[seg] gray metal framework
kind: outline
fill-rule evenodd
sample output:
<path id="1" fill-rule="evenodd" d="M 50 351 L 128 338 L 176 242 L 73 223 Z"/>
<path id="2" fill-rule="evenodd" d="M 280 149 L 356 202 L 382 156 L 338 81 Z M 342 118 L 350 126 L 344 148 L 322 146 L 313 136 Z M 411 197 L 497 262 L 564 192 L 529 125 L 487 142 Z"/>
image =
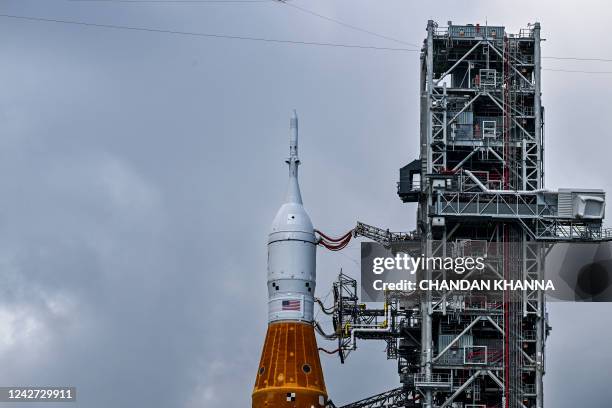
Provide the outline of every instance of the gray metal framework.
<path id="1" fill-rule="evenodd" d="M 445 28 L 430 20 L 421 54 L 420 97 L 420 157 L 401 169 L 397 192 L 403 202 L 418 202 L 417 230 L 409 234 L 396 233 L 359 223 L 354 235 L 367 237 L 392 248 L 395 242 L 410 240 L 420 242 L 420 251 L 428 257 L 487 254 L 487 266 L 480 277 L 513 280 L 543 279 L 544 246 L 531 243 L 542 242 L 611 240 L 612 232 L 602 227 L 606 196 L 602 190 L 566 189 L 555 191 L 546 190 L 544 184 L 544 109 L 541 102 L 540 23 L 535 23 L 517 33 L 510 33 L 502 26 L 455 25 L 450 22 Z M 388 293 L 384 309 L 371 309 L 359 304 L 354 281 L 342 274 L 336 284 L 334 313 L 335 335 L 342 358 L 357 347 L 356 339 L 381 339 L 387 341 L 387 357 L 397 359 L 402 387 L 392 392 L 416 392 L 422 397 L 411 400 L 410 405 L 399 405 L 374 397 L 351 407 L 416 406 L 428 408 L 543 408 L 543 378 L 545 371 L 545 342 L 549 329 L 544 294 L 542 290 L 482 293 L 439 291 Z M 421 272 L 416 279 L 447 280 L 446 271 L 429 269 Z"/>
<path id="2" fill-rule="evenodd" d="M 403 387 L 398 387 L 398 388 L 387 391 L 368 398 L 345 405 L 339 408 L 396 408 L 415 407 L 416 405 L 415 399 L 417 401 L 419 396 L 412 391 L 406 389 Z"/>

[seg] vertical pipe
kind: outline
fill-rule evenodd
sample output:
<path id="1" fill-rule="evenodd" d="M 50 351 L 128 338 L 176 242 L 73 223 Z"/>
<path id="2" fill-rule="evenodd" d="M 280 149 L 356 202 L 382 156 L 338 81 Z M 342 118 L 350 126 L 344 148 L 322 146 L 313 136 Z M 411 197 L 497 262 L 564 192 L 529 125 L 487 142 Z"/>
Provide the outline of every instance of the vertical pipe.
<path id="1" fill-rule="evenodd" d="M 545 329 L 544 325 L 546 324 L 545 313 L 545 307 L 544 292 L 541 290 L 538 291 L 537 307 L 538 309 L 536 319 L 536 381 L 535 385 L 536 389 L 536 408 L 543 408 L 543 386 L 544 364 L 544 343 Z M 543 272 L 543 250 L 540 248 L 537 249 L 538 279 L 544 279 Z"/>
<path id="2" fill-rule="evenodd" d="M 522 190 L 527 190 L 527 171 L 526 166 L 527 164 L 526 159 L 527 153 L 526 140 L 523 136 L 522 143 L 522 151 L 521 155 L 522 157 L 522 161 L 521 165 L 522 169 L 521 175 L 522 181 Z"/>
<path id="3" fill-rule="evenodd" d="M 446 259 L 447 255 L 447 241 L 448 237 L 446 224 L 442 233 L 442 253 L 441 255 L 443 259 Z M 442 312 L 443 316 L 447 316 L 447 310 L 446 306 L 447 302 L 447 296 L 448 292 L 444 290 L 442 297 Z M 443 280 L 446 281 L 447 279 L 446 270 L 443 269 Z"/>
<path id="4" fill-rule="evenodd" d="M 536 22 L 533 29 L 534 43 L 534 59 L 535 93 L 534 97 L 535 131 L 535 135 L 537 146 L 537 188 L 543 188 L 543 173 L 542 169 L 543 163 L 543 152 L 542 117 L 541 94 L 541 50 L 540 23 Z M 536 330 L 536 408 L 543 408 L 543 350 L 544 344 L 543 337 L 546 333 L 542 326 L 545 324 L 544 297 L 542 291 L 538 291 L 538 306 Z M 541 264 L 537 269 L 541 272 Z"/>
<path id="5" fill-rule="evenodd" d="M 529 277 L 528 272 L 529 265 L 528 264 L 528 258 L 527 254 L 529 249 L 528 246 L 527 238 L 523 232 L 522 241 L 522 275 L 521 279 L 527 281 Z M 523 318 L 527 318 L 528 312 L 527 314 L 528 307 L 527 296 L 528 298 L 527 292 L 522 292 L 521 294 L 523 311 L 522 316 Z M 538 279 L 543 279 L 543 277 L 538 276 Z"/>
<path id="6" fill-rule="evenodd" d="M 536 22 L 533 29 L 534 45 L 534 76 L 535 84 L 534 103 L 535 125 L 535 137 L 537 145 L 537 188 L 543 188 L 542 155 L 542 138 L 541 93 L 541 52 L 540 23 Z"/>
<path id="7" fill-rule="evenodd" d="M 510 104 L 510 69 L 509 40 L 507 35 L 504 35 L 503 46 L 503 129 L 503 149 L 504 153 L 503 157 L 504 161 L 503 168 L 503 189 L 506 190 L 510 189 L 510 174 L 511 166 L 515 164 L 511 161 L 510 132 L 511 111 Z"/>
<path id="8" fill-rule="evenodd" d="M 427 43 L 426 66 L 426 107 L 427 111 L 426 120 L 427 120 L 426 129 L 427 171 L 429 175 L 432 171 L 432 156 L 431 152 L 432 134 L 432 110 L 433 74 L 433 44 L 434 24 L 433 20 L 429 20 L 427 26 Z M 422 364 L 427 381 L 431 379 L 432 370 L 431 366 L 432 362 L 432 333 L 431 304 L 431 291 L 426 291 L 421 303 L 422 325 Z M 431 257 L 432 245 L 431 221 L 429 217 L 429 209 L 432 204 L 432 198 L 429 186 L 427 186 L 426 201 L 422 211 L 424 224 L 426 227 L 425 236 L 426 256 Z M 432 408 L 432 393 L 430 389 L 425 392 L 425 401 L 424 408 Z M 431 280 L 431 270 L 427 267 L 425 273 L 425 279 Z"/>
<path id="9" fill-rule="evenodd" d="M 442 101 L 443 107 L 443 143 L 445 147 L 447 143 L 447 89 L 446 82 L 444 82 L 443 85 L 443 103 Z M 445 170 L 446 168 L 446 157 L 444 161 L 445 163 Z"/>
<path id="10" fill-rule="evenodd" d="M 468 61 L 468 87 L 466 88 L 471 88 L 471 62 Z"/>
<path id="11" fill-rule="evenodd" d="M 427 30 L 428 34 L 427 41 L 426 68 L 426 84 L 425 88 L 426 96 L 426 107 L 427 111 L 426 120 L 427 120 L 426 127 L 427 171 L 428 174 L 432 172 L 432 146 L 431 148 L 433 134 L 432 133 L 432 103 L 433 81 L 433 36 L 434 24 L 433 20 L 428 20 Z"/>
<path id="12" fill-rule="evenodd" d="M 509 289 L 504 289 L 503 295 L 503 299 L 504 343 L 504 392 L 503 401 L 505 401 L 503 407 L 506 408 L 510 408 L 511 404 L 510 397 L 510 319 L 510 294 Z M 510 280 L 509 271 L 510 264 L 509 259 L 510 253 L 510 248 L 509 243 L 510 239 L 509 234 L 509 226 L 506 222 L 502 224 L 503 234 L 503 276 L 505 281 Z"/>

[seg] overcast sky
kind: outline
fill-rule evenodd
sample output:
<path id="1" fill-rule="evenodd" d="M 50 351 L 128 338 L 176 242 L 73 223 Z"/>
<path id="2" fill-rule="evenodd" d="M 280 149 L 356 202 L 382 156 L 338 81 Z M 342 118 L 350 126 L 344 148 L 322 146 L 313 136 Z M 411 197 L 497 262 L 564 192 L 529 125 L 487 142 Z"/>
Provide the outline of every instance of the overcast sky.
<path id="1" fill-rule="evenodd" d="M 398 168 L 418 156 L 418 52 L 279 44 L 99 28 L 0 17 L 0 385 L 75 385 L 80 399 L 69 407 L 97 408 L 248 407 L 266 327 L 266 242 L 270 223 L 285 194 L 289 114 L 296 107 L 300 118 L 301 183 L 304 202 L 317 228 L 330 233 L 343 233 L 360 220 L 397 231 L 414 228 L 415 206 L 402 204 L 395 194 Z M 608 40 L 612 6 L 607 2 L 456 1 L 293 0 L 298 6 L 379 33 L 419 45 L 430 17 L 440 22 L 504 24 L 513 32 L 536 20 L 542 22 L 544 55 L 612 58 Z M 0 0 L 0 14 L 276 39 L 411 48 L 406 45 L 359 32 L 272 1 L 227 4 L 98 2 L 54 0 Z M 612 189 L 609 167 L 612 75 L 544 71 L 543 87 L 546 122 L 547 186 Z M 555 304 L 549 307 L 553 331 L 547 344 L 546 407 L 609 407 L 612 355 L 610 347 L 612 305 Z M 322 356 L 329 395 L 340 404 L 397 387 L 396 361 L 386 361 L 383 343 L 361 343 L 343 367 L 334 357 Z M 318 252 L 318 295 L 324 297 L 340 268 L 357 276 L 357 245 L 341 253 Z M 546 68 L 612 72 L 612 64 L 543 60 Z"/>

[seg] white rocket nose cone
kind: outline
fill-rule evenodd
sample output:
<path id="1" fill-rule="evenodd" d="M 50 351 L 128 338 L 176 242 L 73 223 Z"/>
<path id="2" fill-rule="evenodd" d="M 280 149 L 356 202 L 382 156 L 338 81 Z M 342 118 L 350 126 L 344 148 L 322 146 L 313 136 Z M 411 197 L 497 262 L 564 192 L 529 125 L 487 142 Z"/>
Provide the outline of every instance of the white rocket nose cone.
<path id="1" fill-rule="evenodd" d="M 295 232 L 305 232 L 311 234 L 313 233 L 313 226 L 302 204 L 302 199 L 298 179 L 298 166 L 300 163 L 298 155 L 298 129 L 297 114 L 294 109 L 290 122 L 290 128 L 289 149 L 290 155 L 286 162 L 289 166 L 289 174 L 288 187 L 285 204 L 279 210 L 273 222 L 271 233 L 282 231 Z"/>
<path id="2" fill-rule="evenodd" d="M 272 223 L 271 233 L 282 232 L 302 232 L 310 234 L 314 234 L 314 229 L 310 218 L 301 204 L 297 203 L 284 203 L 277 213 Z"/>
<path id="3" fill-rule="evenodd" d="M 297 128 L 298 120 L 296 109 L 295 111 L 294 109 L 291 117 L 290 120 L 290 129 L 293 129 Z"/>

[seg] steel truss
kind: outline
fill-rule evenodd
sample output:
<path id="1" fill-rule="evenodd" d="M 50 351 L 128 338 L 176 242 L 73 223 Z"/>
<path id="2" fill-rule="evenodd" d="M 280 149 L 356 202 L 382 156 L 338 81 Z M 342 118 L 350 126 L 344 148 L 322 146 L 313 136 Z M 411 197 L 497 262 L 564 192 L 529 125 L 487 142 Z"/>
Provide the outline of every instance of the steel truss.
<path id="1" fill-rule="evenodd" d="M 359 223 L 353 234 L 374 240 L 391 249 L 396 241 L 420 242 L 420 253 L 428 257 L 486 256 L 486 269 L 467 273 L 462 279 L 541 280 L 544 276 L 545 242 L 612 240 L 612 231 L 602 228 L 603 212 L 581 213 L 580 200 L 590 200 L 596 209 L 603 201 L 604 191 L 549 191 L 544 189 L 543 154 L 543 110 L 541 102 L 540 27 L 538 22 L 512 35 L 500 26 L 453 25 L 443 28 L 429 20 L 421 57 L 421 99 L 420 158 L 400 170 L 398 194 L 404 202 L 418 202 L 417 230 L 409 234 L 396 233 Z M 355 281 L 341 274 L 334 287 L 335 301 L 334 323 L 341 359 L 356 348 L 356 339 L 376 339 L 387 341 L 387 358 L 397 359 L 401 387 L 345 407 L 376 407 L 415 406 L 427 408 L 543 408 L 543 376 L 545 372 L 545 342 L 549 329 L 543 290 L 488 292 L 484 293 L 435 290 L 410 293 L 387 293 L 383 309 L 372 309 L 358 303 Z M 417 274 L 417 280 L 448 280 L 447 270 L 425 269 Z M 402 398 L 415 393 L 423 397 L 412 398 L 409 406 Z M 414 178 L 421 163 L 418 183 Z"/>
<path id="2" fill-rule="evenodd" d="M 355 402 L 339 407 L 340 408 L 407 408 L 416 407 L 416 402 L 420 396 L 412 391 L 408 390 L 403 387 L 400 387 L 395 389 Z M 328 405 L 328 408 L 336 408 L 336 406 L 332 404 Z"/>

